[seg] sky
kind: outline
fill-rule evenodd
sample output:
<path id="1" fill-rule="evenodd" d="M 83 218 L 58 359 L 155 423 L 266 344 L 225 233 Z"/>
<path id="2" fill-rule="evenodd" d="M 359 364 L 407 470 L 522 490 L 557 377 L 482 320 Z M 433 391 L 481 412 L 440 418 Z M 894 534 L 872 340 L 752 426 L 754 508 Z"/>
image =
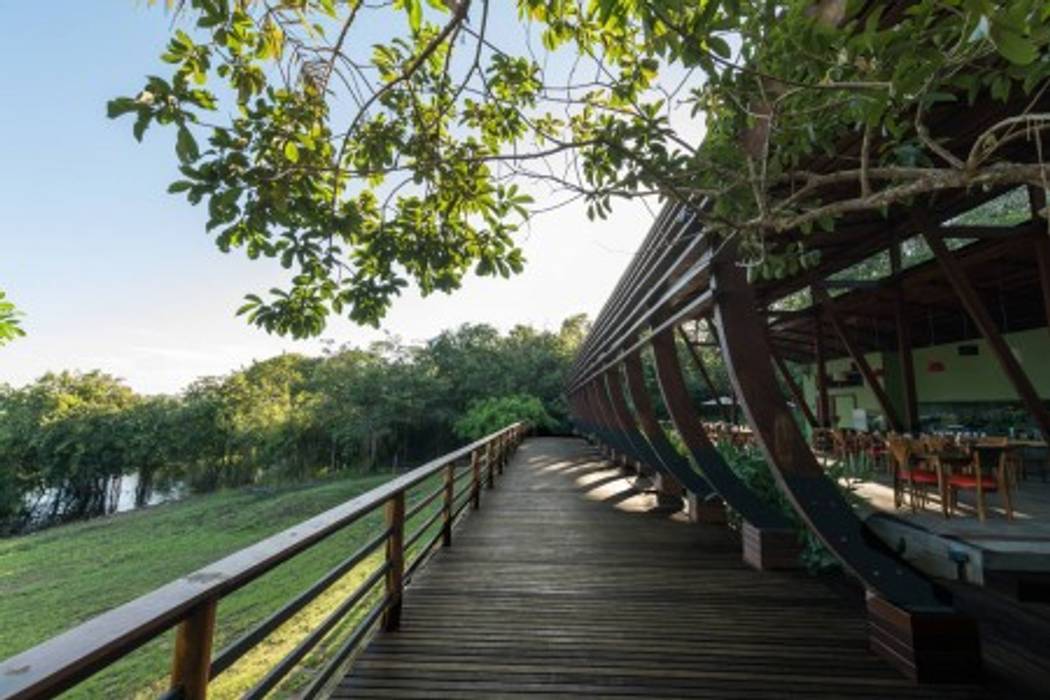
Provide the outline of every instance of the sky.
<path id="1" fill-rule="evenodd" d="M 20 386 L 51 370 L 102 370 L 123 379 L 142 393 L 177 392 L 196 377 L 226 373 L 253 361 L 287 351 L 318 355 L 324 342 L 366 344 L 389 333 L 414 342 L 467 322 L 485 322 L 505 330 L 520 322 L 554 330 L 566 316 L 582 312 L 595 316 L 647 231 L 653 216 L 641 202 L 619 202 L 610 221 L 589 222 L 581 204 L 535 219 L 519 239 L 527 260 L 525 272 L 508 280 L 470 277 L 457 293 L 423 298 L 411 291 L 401 296 L 378 331 L 333 318 L 321 339 L 297 341 L 269 335 L 233 315 L 246 293 L 266 290 L 285 280 L 284 271 L 272 261 L 248 261 L 240 251 L 222 255 L 204 229 L 205 212 L 165 190 L 176 175 L 171 133 L 152 128 L 141 145 L 130 136 L 130 120 L 106 120 L 105 102 L 115 96 L 137 93 L 145 74 L 170 72 L 157 58 L 167 38 L 171 21 L 163 10 L 136 0 L 0 3 L 0 43 L 10 58 L 0 80 L 0 287 L 24 314 L 26 337 L 0 349 L 0 382 Z"/>

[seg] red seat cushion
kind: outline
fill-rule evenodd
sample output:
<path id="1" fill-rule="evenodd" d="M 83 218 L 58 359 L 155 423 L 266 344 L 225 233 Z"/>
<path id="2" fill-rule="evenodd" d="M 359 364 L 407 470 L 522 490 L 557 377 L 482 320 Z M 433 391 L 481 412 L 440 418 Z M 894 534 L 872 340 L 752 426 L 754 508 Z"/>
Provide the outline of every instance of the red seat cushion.
<path id="1" fill-rule="evenodd" d="M 965 474 L 952 475 L 949 479 L 949 485 L 964 488 L 977 488 L 977 477 L 973 475 Z M 998 486 L 998 482 L 996 478 L 985 475 L 982 478 L 982 486 L 983 490 L 996 490 Z"/>
<path id="2" fill-rule="evenodd" d="M 911 470 L 904 470 L 899 473 L 902 480 L 910 480 L 919 483 L 938 483 L 938 479 L 936 471 L 917 469 Z"/>

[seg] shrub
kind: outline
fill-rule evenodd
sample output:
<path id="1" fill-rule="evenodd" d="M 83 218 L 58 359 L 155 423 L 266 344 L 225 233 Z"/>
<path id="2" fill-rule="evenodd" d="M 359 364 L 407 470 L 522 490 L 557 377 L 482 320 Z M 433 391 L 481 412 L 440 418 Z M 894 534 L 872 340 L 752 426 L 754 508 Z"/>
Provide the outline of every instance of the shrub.
<path id="1" fill-rule="evenodd" d="M 455 432 L 459 437 L 470 440 L 476 440 L 515 422 L 526 421 L 533 429 L 550 430 L 556 427 L 556 422 L 550 415 L 539 398 L 526 394 L 515 394 L 506 396 L 483 399 L 472 403 L 465 414 L 455 424 Z"/>

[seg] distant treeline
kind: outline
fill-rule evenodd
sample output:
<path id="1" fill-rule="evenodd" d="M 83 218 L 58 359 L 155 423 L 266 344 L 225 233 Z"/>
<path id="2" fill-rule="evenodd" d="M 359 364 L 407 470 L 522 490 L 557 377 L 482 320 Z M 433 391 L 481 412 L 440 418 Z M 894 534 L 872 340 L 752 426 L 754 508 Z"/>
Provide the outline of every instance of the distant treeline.
<path id="1" fill-rule="evenodd" d="M 305 479 L 340 471 L 411 465 L 508 421 L 525 418 L 554 430 L 565 426 L 566 412 L 562 391 L 568 366 L 587 329 L 584 315 L 567 319 L 557 333 L 519 326 L 504 335 L 488 325 L 466 325 L 413 347 L 391 339 L 363 349 L 346 346 L 316 358 L 286 353 L 224 376 L 198 379 L 177 396 L 139 396 L 116 378 L 103 373 L 51 373 L 20 389 L 0 386 L 0 532 L 18 531 L 31 521 L 78 518 L 104 513 L 114 485 L 122 475 L 137 474 L 136 500 L 144 504 L 156 487 L 177 482 L 195 493 L 268 481 Z"/>

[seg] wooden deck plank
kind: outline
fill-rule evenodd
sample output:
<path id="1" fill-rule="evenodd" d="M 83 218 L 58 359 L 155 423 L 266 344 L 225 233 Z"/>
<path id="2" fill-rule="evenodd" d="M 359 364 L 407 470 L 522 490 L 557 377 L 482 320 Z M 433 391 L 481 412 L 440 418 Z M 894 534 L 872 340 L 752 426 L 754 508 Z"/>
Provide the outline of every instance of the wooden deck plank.
<path id="1" fill-rule="evenodd" d="M 339 698 L 523 698 L 527 697 L 694 698 L 973 698 L 994 696 L 975 686 L 915 686 L 869 652 L 863 609 L 802 572 L 756 572 L 742 565 L 739 542 L 723 527 L 688 523 L 680 514 L 672 515 L 579 440 L 547 438 L 526 440 L 494 491 L 485 491 L 482 506 L 455 534 L 452 548 L 440 550 L 406 590 L 401 631 L 377 634 L 332 696 Z"/>

